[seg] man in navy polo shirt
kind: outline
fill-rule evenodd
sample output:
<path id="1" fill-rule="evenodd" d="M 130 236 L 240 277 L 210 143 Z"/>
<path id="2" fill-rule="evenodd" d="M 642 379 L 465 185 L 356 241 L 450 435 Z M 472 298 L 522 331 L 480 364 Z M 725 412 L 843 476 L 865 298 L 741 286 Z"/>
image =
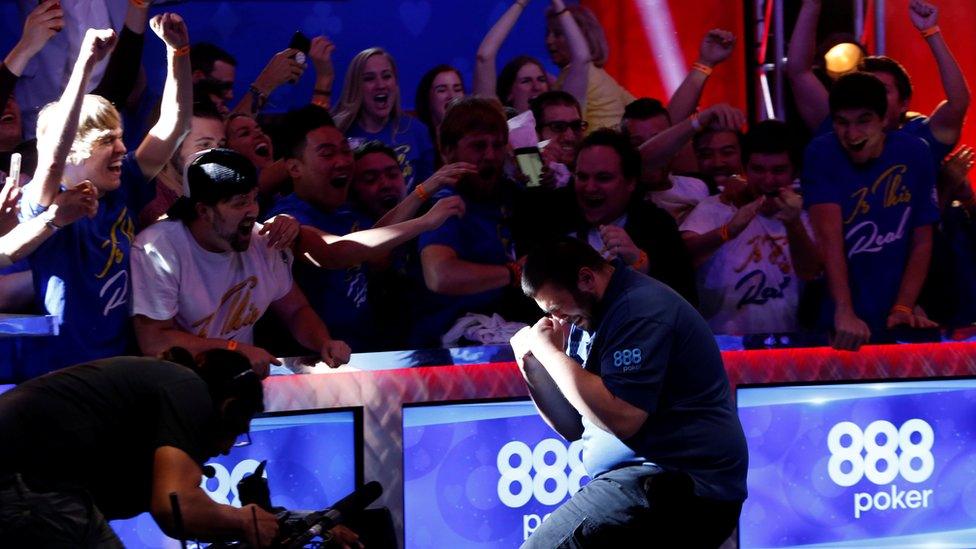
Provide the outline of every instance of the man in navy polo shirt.
<path id="1" fill-rule="evenodd" d="M 563 238 L 528 255 L 521 280 L 523 289 L 548 315 L 512 338 L 512 345 L 532 397 L 543 418 L 567 440 L 583 439 L 583 463 L 592 480 L 544 521 L 522 547 L 605 546 L 632 546 L 637 539 L 669 546 L 717 547 L 733 532 L 746 492 L 747 446 L 731 400 L 728 379 L 709 327 L 700 315 L 673 290 L 617 261 L 609 263 L 583 242 Z M 563 326 L 571 327 L 564 352 Z"/>

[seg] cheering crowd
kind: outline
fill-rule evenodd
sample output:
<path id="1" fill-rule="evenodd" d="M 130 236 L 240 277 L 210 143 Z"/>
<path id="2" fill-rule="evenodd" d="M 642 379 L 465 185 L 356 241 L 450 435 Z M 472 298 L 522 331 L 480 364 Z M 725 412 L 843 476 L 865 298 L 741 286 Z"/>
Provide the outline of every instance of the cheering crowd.
<path id="1" fill-rule="evenodd" d="M 0 359 L 14 363 L 21 379 L 83 361 L 126 354 L 156 355 L 175 345 L 196 353 L 214 349 L 238 350 L 262 376 L 277 357 L 314 354 L 333 367 L 348 361 L 350 353 L 506 342 L 513 323 L 534 323 L 540 313 L 521 290 L 522 257 L 561 237 L 574 236 L 617 265 L 627 266 L 661 281 L 698 309 L 715 334 L 829 333 L 834 348 L 855 350 L 865 343 L 890 341 L 907 331 L 965 326 L 976 320 L 976 260 L 972 219 L 976 204 L 967 176 L 974 152 L 957 146 L 970 97 L 964 77 L 939 30 L 937 8 L 923 0 L 911 0 L 908 14 L 937 64 L 946 98 L 928 117 L 910 111 L 912 81 L 896 59 L 866 56 L 856 71 L 831 79 L 821 73 L 814 57 L 820 0 L 804 0 L 789 46 L 787 70 L 797 112 L 810 133 L 806 140 L 778 119 L 750 122 L 733 106 L 698 104 L 712 71 L 738 47 L 732 33 L 713 29 L 702 38 L 699 58 L 671 98 L 635 98 L 603 69 L 610 52 L 598 19 L 585 8 L 550 0 L 545 43 L 559 74 L 552 75 L 532 56 L 499 61 L 498 53 L 529 1 L 516 0 L 490 28 L 476 52 L 472 86 L 450 65 L 433 66 L 420 80 L 412 113 L 404 110 L 396 62 L 382 47 L 368 48 L 355 56 L 338 84 L 331 61 L 336 45 L 321 35 L 274 55 L 242 97 L 233 97 L 237 60 L 219 44 L 191 41 L 192 26 L 173 12 L 149 18 L 150 2 L 132 1 L 122 31 L 89 29 L 62 87 L 38 113 L 36 127 L 24 127 L 15 86 L 26 66 L 65 25 L 58 0 L 44 0 L 27 16 L 22 37 L 0 65 L 0 164 L 9 174 L 0 198 L 0 311 L 53 315 L 58 335 L 3 343 Z M 148 90 L 137 76 L 147 27 L 167 46 L 167 74 L 161 95 Z M 307 104 L 279 114 L 264 111 L 270 93 L 312 71 L 316 84 Z"/>

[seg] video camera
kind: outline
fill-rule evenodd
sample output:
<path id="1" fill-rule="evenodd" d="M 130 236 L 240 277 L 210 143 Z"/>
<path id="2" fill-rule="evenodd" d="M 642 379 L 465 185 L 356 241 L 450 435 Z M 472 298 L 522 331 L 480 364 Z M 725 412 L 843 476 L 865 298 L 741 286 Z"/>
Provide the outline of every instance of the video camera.
<path id="1" fill-rule="evenodd" d="M 279 524 L 279 534 L 271 546 L 276 549 L 322 548 L 327 547 L 331 537 L 327 532 L 336 526 L 344 523 L 360 514 L 383 493 L 382 485 L 375 481 L 369 482 L 341 499 L 331 507 L 320 511 L 294 511 L 272 506 L 268 481 L 264 476 L 267 460 L 261 462 L 252 474 L 242 479 L 238 484 L 238 491 L 242 505 L 254 504 L 276 516 Z M 205 546 L 209 549 L 247 549 L 250 545 L 239 541 L 217 542 Z M 392 529 L 392 521 L 388 526 Z"/>

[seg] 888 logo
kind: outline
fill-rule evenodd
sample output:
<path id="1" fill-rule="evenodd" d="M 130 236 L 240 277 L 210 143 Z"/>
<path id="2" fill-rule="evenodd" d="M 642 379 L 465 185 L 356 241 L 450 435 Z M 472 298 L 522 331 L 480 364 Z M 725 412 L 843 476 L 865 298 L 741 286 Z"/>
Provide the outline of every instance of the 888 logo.
<path id="1" fill-rule="evenodd" d="M 864 478 L 878 486 L 889 485 L 876 493 L 862 492 L 854 494 L 854 517 L 859 520 L 864 513 L 875 510 L 928 508 L 934 491 L 930 489 L 918 490 L 902 490 L 893 482 L 900 476 L 904 481 L 915 484 L 924 482 L 931 477 L 935 469 L 935 457 L 932 450 L 935 442 L 935 433 L 929 422 L 918 418 L 906 420 L 899 428 L 887 420 L 873 421 L 862 430 L 856 423 L 846 421 L 835 424 L 828 433 L 827 446 L 831 454 L 828 463 L 828 477 L 840 487 L 852 487 Z"/>
<path id="2" fill-rule="evenodd" d="M 230 470 L 222 464 L 217 462 L 211 462 L 206 465 L 213 468 L 214 474 L 213 478 L 202 477 L 200 486 L 216 503 L 241 507 L 241 502 L 237 487 L 238 483 L 246 476 L 254 473 L 260 463 L 257 459 L 244 459 L 238 463 Z M 267 478 L 266 470 L 262 475 Z"/>
<path id="3" fill-rule="evenodd" d="M 540 504 L 550 506 L 558 505 L 578 491 L 588 478 L 581 459 L 582 441 L 576 440 L 567 447 L 563 441 L 553 438 L 542 439 L 533 449 L 521 441 L 510 441 L 502 447 L 497 456 L 497 466 L 500 477 L 497 484 L 497 493 L 500 501 L 509 508 L 520 508 L 529 503 L 533 498 Z"/>

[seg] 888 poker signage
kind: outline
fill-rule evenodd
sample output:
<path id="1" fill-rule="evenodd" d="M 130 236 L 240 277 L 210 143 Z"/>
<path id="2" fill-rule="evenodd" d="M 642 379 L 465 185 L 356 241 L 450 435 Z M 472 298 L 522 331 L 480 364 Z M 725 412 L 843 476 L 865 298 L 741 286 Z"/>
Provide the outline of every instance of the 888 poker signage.
<path id="1" fill-rule="evenodd" d="M 739 414 L 750 447 L 749 498 L 744 505 L 740 522 L 741 547 L 841 546 L 845 547 L 916 546 L 976 547 L 976 380 L 958 379 L 909 382 L 864 383 L 834 385 L 739 388 L 738 395 Z"/>
<path id="2" fill-rule="evenodd" d="M 517 547 L 560 505 L 579 490 L 588 480 L 581 459 L 582 444 L 578 441 L 569 444 L 544 423 L 530 401 L 429 405 L 404 408 L 404 523 L 406 547 L 498 548 Z"/>

